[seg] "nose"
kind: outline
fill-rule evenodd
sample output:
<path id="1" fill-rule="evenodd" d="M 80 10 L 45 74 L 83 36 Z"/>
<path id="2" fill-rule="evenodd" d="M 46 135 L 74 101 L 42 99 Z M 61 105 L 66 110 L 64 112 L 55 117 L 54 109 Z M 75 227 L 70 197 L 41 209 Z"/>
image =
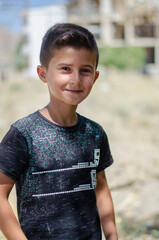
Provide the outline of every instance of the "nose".
<path id="1" fill-rule="evenodd" d="M 80 80 L 80 75 L 79 71 L 74 71 L 72 74 L 70 83 L 71 82 L 73 84 L 79 84 L 81 79 Z"/>

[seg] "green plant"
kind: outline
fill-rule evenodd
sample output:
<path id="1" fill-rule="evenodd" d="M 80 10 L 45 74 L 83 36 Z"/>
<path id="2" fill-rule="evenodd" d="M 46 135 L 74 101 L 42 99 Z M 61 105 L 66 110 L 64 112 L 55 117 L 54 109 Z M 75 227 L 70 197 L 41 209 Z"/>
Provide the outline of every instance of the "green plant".
<path id="1" fill-rule="evenodd" d="M 18 43 L 16 48 L 15 55 L 15 65 L 16 69 L 20 71 L 24 69 L 25 67 L 26 69 L 27 63 L 27 59 L 25 55 L 23 53 L 23 47 L 25 43 L 25 40 L 22 38 L 21 38 Z"/>
<path id="2" fill-rule="evenodd" d="M 106 46 L 99 48 L 99 56 L 100 54 L 99 63 L 101 65 L 103 65 L 107 67 L 111 67 L 109 66 L 115 67 L 119 69 L 139 69 L 144 66 L 145 60 L 145 52 L 144 48 L 138 47 L 121 47 L 113 48 Z"/>
<path id="3" fill-rule="evenodd" d="M 159 230 L 154 229 L 151 231 L 151 235 L 158 239 L 159 237 Z"/>

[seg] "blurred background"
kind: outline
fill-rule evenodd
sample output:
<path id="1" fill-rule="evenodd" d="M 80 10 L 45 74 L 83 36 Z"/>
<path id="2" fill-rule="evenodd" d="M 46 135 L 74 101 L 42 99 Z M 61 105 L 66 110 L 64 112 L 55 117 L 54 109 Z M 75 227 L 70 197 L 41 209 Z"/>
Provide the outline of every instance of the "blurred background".
<path id="1" fill-rule="evenodd" d="M 148 240 L 159 239 L 159 153 L 158 149 L 159 143 L 159 0 L 44 0 L 0 0 L 0 141 L 13 122 L 26 115 L 41 108 L 48 103 L 47 87 L 37 79 L 36 67 L 39 63 L 39 54 L 42 38 L 49 27 L 56 23 L 63 22 L 69 22 L 76 23 L 88 28 L 95 36 L 99 47 L 100 57 L 99 65 L 100 77 L 87 100 L 79 106 L 78 112 L 100 123 L 107 132 L 114 160 L 114 164 L 106 170 L 107 177 L 112 194 L 116 215 L 116 219 L 120 240 L 139 240 L 144 239 Z M 9 200 L 16 212 L 15 195 L 14 190 Z M 4 240 L 2 233 L 0 233 L 0 239 Z"/>

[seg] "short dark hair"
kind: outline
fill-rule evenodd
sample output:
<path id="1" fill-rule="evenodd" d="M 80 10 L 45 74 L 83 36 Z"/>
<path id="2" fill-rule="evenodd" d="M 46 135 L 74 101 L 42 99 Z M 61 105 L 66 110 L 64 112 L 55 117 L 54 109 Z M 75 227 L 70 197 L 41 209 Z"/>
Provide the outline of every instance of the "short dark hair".
<path id="1" fill-rule="evenodd" d="M 40 62 L 44 67 L 48 68 L 49 63 L 54 54 L 54 50 L 59 49 L 66 46 L 71 46 L 77 48 L 85 48 L 95 53 L 96 57 L 96 68 L 98 64 L 99 54 L 97 44 L 95 39 L 93 35 L 90 31 L 83 27 L 75 24 L 69 23 L 63 23 L 61 24 L 56 24 L 49 29 L 44 36 L 43 39 L 41 47 L 40 56 Z"/>

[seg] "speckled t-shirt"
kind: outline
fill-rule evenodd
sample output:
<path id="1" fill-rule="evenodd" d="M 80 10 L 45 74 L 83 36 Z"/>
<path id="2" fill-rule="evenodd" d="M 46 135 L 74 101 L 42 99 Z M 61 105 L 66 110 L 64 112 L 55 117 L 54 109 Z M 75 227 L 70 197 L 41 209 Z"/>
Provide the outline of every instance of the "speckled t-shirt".
<path id="1" fill-rule="evenodd" d="M 101 240 L 101 234 L 100 223 L 97 210 L 95 193 L 94 189 L 96 185 L 96 173 L 101 171 L 112 164 L 113 160 L 111 154 L 106 134 L 100 125 L 78 114 L 78 123 L 71 127 L 62 127 L 54 124 L 41 115 L 39 111 L 36 112 L 14 123 L 0 144 L 0 171 L 9 177 L 16 181 L 18 214 L 20 223 L 23 230 L 29 240 L 90 240 Z"/>

